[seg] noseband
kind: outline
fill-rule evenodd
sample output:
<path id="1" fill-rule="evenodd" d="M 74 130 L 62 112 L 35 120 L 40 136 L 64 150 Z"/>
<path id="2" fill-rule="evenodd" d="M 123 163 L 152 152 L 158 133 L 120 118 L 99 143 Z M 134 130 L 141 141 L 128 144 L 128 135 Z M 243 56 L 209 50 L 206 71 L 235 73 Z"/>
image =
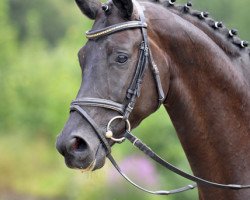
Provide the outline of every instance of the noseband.
<path id="1" fill-rule="evenodd" d="M 82 98 L 72 101 L 70 108 L 70 112 L 75 111 L 79 113 L 92 127 L 105 148 L 107 157 L 118 171 L 126 180 L 139 189 L 151 194 L 160 195 L 168 195 L 183 192 L 194 188 L 198 185 L 192 184 L 178 189 L 167 191 L 152 191 L 145 189 L 133 182 L 123 173 L 111 154 L 111 148 L 109 142 L 109 140 L 120 143 L 127 139 L 135 146 L 148 156 L 169 170 L 185 178 L 200 184 L 225 189 L 245 189 L 250 188 L 250 185 L 225 184 L 221 184 L 209 181 L 203 179 L 189 174 L 177 168 L 161 158 L 141 141 L 130 132 L 130 123 L 128 119 L 134 108 L 137 99 L 140 95 L 141 86 L 146 69 L 149 63 L 150 63 L 156 84 L 158 95 L 159 106 L 163 103 L 165 96 L 160 79 L 158 68 L 153 59 L 149 46 L 146 20 L 142 8 L 137 1 L 133 1 L 139 13 L 140 21 L 131 21 L 118 24 L 97 30 L 93 30 L 86 32 L 86 37 L 91 40 L 93 40 L 105 36 L 121 31 L 133 29 L 140 29 L 142 34 L 142 41 L 140 47 L 140 52 L 138 61 L 132 81 L 126 95 L 126 104 L 121 104 L 110 100 L 97 98 Z M 83 107 L 85 106 L 90 107 L 100 107 L 113 110 L 119 113 L 120 115 L 113 118 L 108 122 L 106 132 L 103 131 L 87 113 Z M 126 122 L 126 128 L 125 135 L 121 138 L 115 138 L 111 129 L 111 123 L 116 120 L 121 119 Z"/>

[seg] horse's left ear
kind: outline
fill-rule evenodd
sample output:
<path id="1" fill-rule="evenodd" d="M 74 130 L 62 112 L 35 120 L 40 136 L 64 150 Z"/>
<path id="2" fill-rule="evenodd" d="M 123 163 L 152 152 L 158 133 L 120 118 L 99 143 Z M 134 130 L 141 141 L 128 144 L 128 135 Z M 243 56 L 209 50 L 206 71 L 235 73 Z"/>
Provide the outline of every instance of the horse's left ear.
<path id="1" fill-rule="evenodd" d="M 95 19 L 97 15 L 98 10 L 101 6 L 101 2 L 100 4 L 99 0 L 75 0 L 76 3 L 84 15 L 85 15 L 91 19 Z"/>
<path id="2" fill-rule="evenodd" d="M 114 5 L 118 8 L 123 18 L 130 19 L 132 15 L 133 11 L 133 4 L 132 0 L 113 0 Z"/>

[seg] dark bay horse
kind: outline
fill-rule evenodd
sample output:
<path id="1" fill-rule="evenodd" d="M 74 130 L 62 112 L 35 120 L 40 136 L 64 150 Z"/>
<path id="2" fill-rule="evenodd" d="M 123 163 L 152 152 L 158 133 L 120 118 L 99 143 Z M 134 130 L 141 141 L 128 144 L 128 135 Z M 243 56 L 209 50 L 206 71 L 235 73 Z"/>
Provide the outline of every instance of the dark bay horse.
<path id="1" fill-rule="evenodd" d="M 145 14 L 150 52 L 159 69 L 160 80 L 165 97 L 162 102 L 169 114 L 188 159 L 194 175 L 213 181 L 223 183 L 230 183 L 249 184 L 250 180 L 250 52 L 247 47 L 248 43 L 237 38 L 235 30 L 228 30 L 224 25 L 209 18 L 207 13 L 193 10 L 190 4 L 182 6 L 175 6 L 173 0 L 162 2 L 140 2 Z M 78 56 L 82 70 L 82 83 L 76 99 L 87 98 L 107 100 L 109 106 L 84 106 L 85 111 L 98 126 L 98 130 L 106 130 L 107 125 L 119 110 L 108 109 L 116 102 L 121 106 L 127 103 L 127 92 L 136 73 L 136 67 L 140 56 L 139 49 L 143 38 L 140 28 L 132 28 L 109 34 L 103 33 L 103 37 L 91 38 L 79 52 Z M 90 122 L 73 110 L 62 132 L 57 138 L 57 148 L 64 157 L 67 165 L 72 168 L 95 170 L 101 168 L 104 164 L 107 153 L 104 146 Z M 76 0 L 79 7 L 84 14 L 95 21 L 92 30 L 106 30 L 105 28 L 132 21 L 138 21 L 139 12 L 131 0 L 115 0 L 102 4 L 96 0 Z M 157 87 L 157 83 L 151 70 L 150 61 L 144 72 L 141 89 L 129 119 L 132 129 L 139 125 L 142 120 L 157 110 L 159 102 Z M 226 190 L 198 185 L 200 200 L 250 200 L 250 190 Z M 122 120 L 113 124 L 112 129 L 116 138 L 123 137 L 125 126 Z M 108 145 L 113 145 L 114 141 L 107 139 Z"/>

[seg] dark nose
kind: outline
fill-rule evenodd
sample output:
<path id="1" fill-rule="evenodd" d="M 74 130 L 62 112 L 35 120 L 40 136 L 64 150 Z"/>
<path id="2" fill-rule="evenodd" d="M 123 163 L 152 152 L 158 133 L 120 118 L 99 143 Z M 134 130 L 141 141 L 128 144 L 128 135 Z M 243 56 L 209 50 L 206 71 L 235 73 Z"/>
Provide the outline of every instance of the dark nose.
<path id="1" fill-rule="evenodd" d="M 76 136 L 69 140 L 69 141 L 66 145 L 66 149 L 68 153 L 74 154 L 81 153 L 81 154 L 87 151 L 88 150 L 88 146 L 87 142 L 83 139 L 77 136 Z"/>
<path id="2" fill-rule="evenodd" d="M 66 140 L 61 137 L 63 136 L 58 136 L 56 144 L 56 147 L 59 153 L 63 155 L 65 158 L 70 156 L 78 160 L 83 160 L 88 156 L 90 149 L 90 148 L 88 144 L 82 137 L 78 136 L 73 136 Z"/>

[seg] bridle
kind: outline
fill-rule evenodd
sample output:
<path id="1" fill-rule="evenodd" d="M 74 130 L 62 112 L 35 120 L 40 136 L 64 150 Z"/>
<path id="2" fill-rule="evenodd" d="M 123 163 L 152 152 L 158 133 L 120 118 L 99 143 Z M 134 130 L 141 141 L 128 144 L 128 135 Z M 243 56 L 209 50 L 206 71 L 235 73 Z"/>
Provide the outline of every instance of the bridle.
<path id="1" fill-rule="evenodd" d="M 205 180 L 187 173 L 179 169 L 163 159 L 154 152 L 140 140 L 131 133 L 130 123 L 128 119 L 135 106 L 136 101 L 140 94 L 141 86 L 146 69 L 150 63 L 156 85 L 158 95 L 159 107 L 165 99 L 165 95 L 163 91 L 158 68 L 153 59 L 149 46 L 147 31 L 147 25 L 143 10 L 137 1 L 133 1 L 134 5 L 136 6 L 139 13 L 140 19 L 139 21 L 130 21 L 114 25 L 101 29 L 88 31 L 86 34 L 87 38 L 91 40 L 95 39 L 121 31 L 138 28 L 141 30 L 142 35 L 142 39 L 138 61 L 132 81 L 127 91 L 126 99 L 127 99 L 126 104 L 121 104 L 110 100 L 97 98 L 82 98 L 72 101 L 70 108 L 70 111 L 77 111 L 92 127 L 100 140 L 106 151 L 106 155 L 117 170 L 126 180 L 139 189 L 151 194 L 160 195 L 168 195 L 186 191 L 195 188 L 197 184 L 191 184 L 178 189 L 167 191 L 151 191 L 143 188 L 132 181 L 123 173 L 111 154 L 111 148 L 108 140 L 111 140 L 115 142 L 120 143 L 127 139 L 135 146 L 148 156 L 169 170 L 185 178 L 200 184 L 225 189 L 233 189 L 237 190 L 250 188 L 250 185 L 226 184 L 221 184 Z M 120 115 L 113 118 L 108 122 L 106 132 L 103 131 L 88 114 L 82 106 L 99 107 L 113 110 L 119 113 Z M 126 130 L 124 136 L 121 138 L 115 138 L 111 130 L 111 123 L 117 119 L 121 119 L 125 121 L 126 125 Z"/>

